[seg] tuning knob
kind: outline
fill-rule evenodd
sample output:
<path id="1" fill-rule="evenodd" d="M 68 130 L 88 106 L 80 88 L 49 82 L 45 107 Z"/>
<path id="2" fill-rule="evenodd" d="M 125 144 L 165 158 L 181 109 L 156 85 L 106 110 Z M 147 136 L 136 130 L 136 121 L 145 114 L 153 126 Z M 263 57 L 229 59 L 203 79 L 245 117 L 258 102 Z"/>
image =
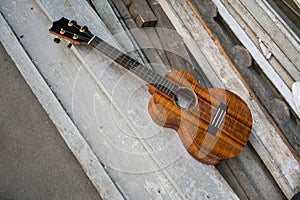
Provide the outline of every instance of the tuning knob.
<path id="1" fill-rule="evenodd" d="M 59 44 L 61 40 L 58 38 L 54 38 L 54 42 L 58 44 L 58 42 Z"/>

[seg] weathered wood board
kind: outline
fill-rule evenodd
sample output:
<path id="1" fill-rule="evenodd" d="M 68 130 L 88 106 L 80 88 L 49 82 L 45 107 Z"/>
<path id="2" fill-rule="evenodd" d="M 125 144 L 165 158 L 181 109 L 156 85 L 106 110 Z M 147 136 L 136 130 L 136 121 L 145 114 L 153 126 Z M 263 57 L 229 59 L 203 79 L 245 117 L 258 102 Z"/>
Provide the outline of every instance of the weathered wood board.
<path id="1" fill-rule="evenodd" d="M 239 95 L 243 97 L 251 108 L 253 113 L 254 123 L 253 132 L 250 139 L 251 143 L 254 147 L 287 197 L 289 198 L 293 195 L 300 183 L 300 176 L 299 171 L 300 167 L 297 158 L 292 153 L 280 137 L 276 130 L 268 120 L 257 104 L 251 97 L 249 93 L 226 59 L 220 54 L 218 49 L 210 37 L 204 30 L 204 29 L 190 8 L 185 1 L 171 1 L 159 0 L 159 2 L 165 11 L 177 30 L 181 35 L 187 46 L 195 57 L 197 60 L 197 55 L 204 54 L 210 64 L 207 66 L 212 66 L 213 73 L 205 68 L 205 72 L 208 78 L 211 80 L 219 79 L 222 83 L 222 84 L 215 83 L 215 86 L 222 87 L 223 85 L 227 88 L 238 92 Z"/>
<path id="2" fill-rule="evenodd" d="M 215 1 L 214 1 L 218 8 L 221 14 L 227 21 L 227 22 L 237 37 L 249 51 L 259 66 L 266 76 L 272 83 L 277 89 L 281 95 L 289 105 L 298 118 L 299 119 L 300 118 L 300 114 L 296 108 L 295 104 L 291 90 L 286 84 L 283 80 L 274 69 L 272 66 L 265 58 L 261 53 L 251 38 L 249 38 L 247 34 L 231 15 L 222 2 L 222 1 L 217 0 Z M 299 62 L 296 60 L 298 60 L 296 50 L 295 52 L 291 52 L 293 57 L 295 57 L 294 61 L 290 60 L 293 62 Z M 295 45 L 291 45 L 291 49 L 295 48 Z M 223 16 L 226 15 L 226 17 Z"/>
<path id="3" fill-rule="evenodd" d="M 294 29 L 289 26 L 293 24 L 291 24 L 286 22 L 281 16 L 272 6 L 269 1 L 256 0 L 256 2 L 264 11 L 269 17 L 272 21 L 290 42 L 298 51 L 299 53 L 300 49 L 300 42 L 299 31 L 295 32 L 294 33 L 295 29 Z M 292 4 L 291 0 L 290 2 L 286 1 L 284 4 L 290 8 L 292 10 L 297 12 L 296 7 L 295 8 L 291 8 L 294 7 L 290 4 Z M 299 24 L 299 21 L 295 21 L 293 22 Z"/>
<path id="4" fill-rule="evenodd" d="M 48 17 L 57 19 L 64 16 L 77 20 L 79 24 L 89 25 L 91 31 L 118 47 L 120 46 L 114 41 L 102 22 L 91 9 L 85 1 L 53 1 L 49 2 L 28 0 L 17 4 L 9 1 L 3 2 L 1 6 L 1 12 L 10 25 L 17 36 L 21 36 L 20 42 L 68 114 L 103 165 L 125 198 L 150 199 L 156 198 L 165 199 L 196 199 L 200 196 L 215 199 L 237 199 L 237 197 L 214 168 L 197 162 L 187 154 L 176 134 L 169 130 L 158 127 L 151 121 L 146 113 L 149 96 L 144 85 L 119 68 L 106 68 L 111 62 L 106 60 L 98 53 L 86 47 L 72 47 L 72 51 L 62 45 L 57 46 L 52 42 L 52 38 L 47 31 L 51 24 L 48 18 L 44 15 L 43 10 L 48 12 Z"/>
<path id="5" fill-rule="evenodd" d="M 129 3 L 127 3 L 127 6 L 138 27 L 153 27 L 157 23 L 157 19 L 154 13 L 153 13 L 146 0 L 130 0 Z M 128 2 L 129 1 L 125 1 L 123 2 Z"/>
<path id="6" fill-rule="evenodd" d="M 287 70 L 289 74 L 293 77 L 294 81 L 300 81 L 300 71 L 296 68 L 297 64 L 295 61 L 295 55 L 298 54 L 296 47 L 294 47 L 288 39 L 282 36 L 282 34 L 271 34 L 273 33 L 282 31 L 278 27 L 273 25 L 270 19 L 264 16 L 265 19 L 258 18 L 257 13 L 263 13 L 266 15 L 262 10 L 256 10 L 260 7 L 256 7 L 255 11 L 255 15 L 249 13 L 247 9 L 249 9 L 247 5 L 243 5 L 240 1 L 236 2 L 232 1 L 227 2 L 234 7 L 238 11 L 241 18 L 246 22 L 248 26 L 255 30 L 256 38 L 252 38 L 256 43 L 258 48 L 259 43 L 257 38 L 261 39 L 263 43 L 265 43 L 268 49 L 278 60 L 281 64 Z M 261 24 L 262 22 L 266 24 L 271 24 L 267 27 Z M 284 50 L 289 47 L 289 51 Z M 275 26 L 278 29 L 274 29 Z M 280 45 L 284 43 L 284 46 Z M 292 58 L 288 58 L 288 55 Z M 293 57 L 289 54 L 294 55 Z M 248 4 L 250 3 L 252 2 L 248 2 Z M 252 13 L 254 12 L 252 9 Z"/>
<path id="7" fill-rule="evenodd" d="M 277 19 L 268 7 L 264 4 L 267 2 L 261 3 L 263 2 L 250 1 L 246 4 L 254 4 L 255 6 L 248 6 L 239 1 L 222 1 L 226 7 L 238 22 L 252 40 L 257 47 L 266 54 L 265 56 L 270 53 L 271 57 L 269 60 L 270 63 L 275 70 L 280 76 L 290 89 L 292 85 L 295 81 L 299 81 L 300 77 L 300 72 L 297 67 L 293 59 L 295 59 L 295 55 L 299 54 L 299 43 L 297 43 L 297 40 L 289 30 L 281 24 L 278 18 Z M 288 47 L 286 46 L 290 46 L 289 51 L 283 50 Z M 267 26 L 263 25 L 267 23 Z M 262 15 L 262 17 L 258 16 Z"/>
<path id="8" fill-rule="evenodd" d="M 161 57 L 157 52 L 154 45 L 150 41 L 147 35 L 151 30 L 156 30 L 151 28 L 145 29 L 139 29 L 133 19 L 133 18 L 129 17 L 130 14 L 125 14 L 126 18 L 126 25 L 121 23 L 125 23 L 121 16 L 115 16 L 114 12 L 110 5 L 107 1 L 92 0 L 93 5 L 100 17 L 107 26 L 113 35 L 114 39 L 120 43 L 124 43 L 124 39 L 128 45 L 123 45 L 122 46 L 126 46 L 126 48 L 123 48 L 127 53 L 136 59 L 139 55 L 144 59 L 137 59 L 142 63 L 146 63 L 146 66 L 157 71 L 157 72 L 165 74 L 167 72 L 165 68 L 162 68 L 158 65 L 162 63 Z M 137 40 L 139 38 L 145 42 L 138 44 Z M 142 53 L 142 51 L 145 55 L 141 54 L 137 54 L 133 52 Z M 124 12 L 126 8 L 123 8 L 123 12 Z M 144 57 L 147 56 L 147 59 Z"/>
<path id="9" fill-rule="evenodd" d="M 273 15 L 262 0 L 248 0 L 250 1 L 241 0 L 241 2 L 247 9 L 251 14 L 261 25 L 266 32 L 271 36 L 274 43 L 280 47 L 280 48 L 294 65 L 297 70 L 300 71 L 300 61 L 299 57 L 300 51 L 300 46 L 299 44 L 290 32 L 279 22 L 278 18 Z"/>
<path id="10" fill-rule="evenodd" d="M 66 143 L 80 163 L 86 173 L 96 188 L 102 198 L 107 199 L 123 199 L 123 198 L 100 163 L 99 163 L 97 158 L 79 131 L 58 101 L 56 97 L 51 90 L 22 47 L 2 15 L 0 14 L 1 35 L 0 40 L 6 50 L 13 60 L 26 81 L 46 111 Z"/>

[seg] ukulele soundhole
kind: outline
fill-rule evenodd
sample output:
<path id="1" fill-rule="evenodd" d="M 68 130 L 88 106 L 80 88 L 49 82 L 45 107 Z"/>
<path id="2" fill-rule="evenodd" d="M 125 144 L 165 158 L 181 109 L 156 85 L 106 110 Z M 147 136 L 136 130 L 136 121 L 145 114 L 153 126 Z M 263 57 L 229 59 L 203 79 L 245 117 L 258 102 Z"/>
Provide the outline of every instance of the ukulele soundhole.
<path id="1" fill-rule="evenodd" d="M 183 87 L 179 87 L 175 92 L 175 102 L 177 106 L 183 109 L 191 109 L 197 106 L 198 100 L 197 96 L 194 91 L 189 88 Z"/>

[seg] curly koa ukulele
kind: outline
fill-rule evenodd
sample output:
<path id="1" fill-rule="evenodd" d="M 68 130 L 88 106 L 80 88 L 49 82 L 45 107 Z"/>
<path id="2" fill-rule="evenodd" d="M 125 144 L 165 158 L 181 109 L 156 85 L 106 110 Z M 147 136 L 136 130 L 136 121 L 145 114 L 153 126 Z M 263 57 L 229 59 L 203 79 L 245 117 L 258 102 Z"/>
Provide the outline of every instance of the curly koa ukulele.
<path id="1" fill-rule="evenodd" d="M 87 44 L 97 49 L 120 65 L 148 83 L 150 88 L 149 90 L 152 95 L 148 108 L 149 113 L 154 122 L 161 126 L 171 128 L 177 131 L 186 149 L 193 157 L 202 162 L 208 164 L 216 164 L 222 161 L 233 157 L 240 153 L 248 141 L 252 126 L 252 118 L 250 110 L 244 101 L 237 95 L 227 90 L 215 88 L 204 88 L 188 73 L 184 71 L 176 70 L 169 72 L 166 76 L 162 76 L 110 45 L 90 32 L 87 27 L 78 26 L 75 21 L 71 21 L 65 18 L 59 20 L 54 22 L 49 31 L 59 37 L 54 40 L 59 43 L 59 38 L 63 38 L 69 40 L 73 44 Z"/>

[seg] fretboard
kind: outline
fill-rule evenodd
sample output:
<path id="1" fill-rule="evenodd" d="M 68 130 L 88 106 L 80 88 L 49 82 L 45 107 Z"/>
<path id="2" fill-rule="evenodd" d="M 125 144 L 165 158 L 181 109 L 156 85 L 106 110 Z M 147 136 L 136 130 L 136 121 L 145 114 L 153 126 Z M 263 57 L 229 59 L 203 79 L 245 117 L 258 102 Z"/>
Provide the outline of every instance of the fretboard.
<path id="1" fill-rule="evenodd" d="M 171 97 L 174 97 L 174 92 L 178 87 L 178 86 L 169 80 L 162 76 L 158 74 L 154 71 L 146 67 L 142 64 L 137 61 L 126 54 L 117 49 L 101 39 L 99 37 L 95 36 L 90 42 L 89 44 L 117 63 L 131 72 L 146 82 L 152 85 L 167 95 Z"/>

